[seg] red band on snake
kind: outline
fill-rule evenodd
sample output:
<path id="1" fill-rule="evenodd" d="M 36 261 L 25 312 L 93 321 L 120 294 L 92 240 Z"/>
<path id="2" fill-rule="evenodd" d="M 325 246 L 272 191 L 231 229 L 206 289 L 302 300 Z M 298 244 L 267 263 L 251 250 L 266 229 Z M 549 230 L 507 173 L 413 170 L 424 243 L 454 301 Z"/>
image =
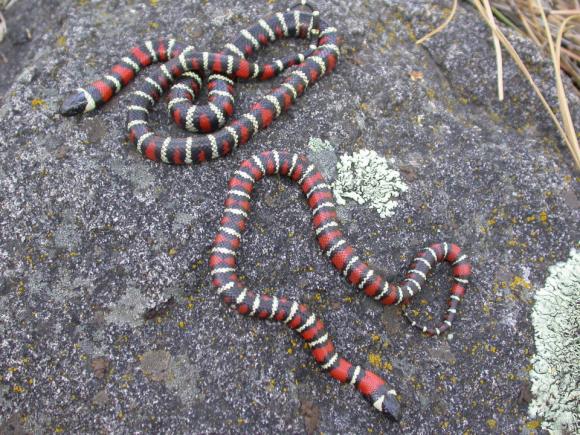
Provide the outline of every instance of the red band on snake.
<path id="1" fill-rule="evenodd" d="M 236 257 L 249 216 L 251 196 L 255 183 L 267 175 L 283 175 L 297 183 L 302 190 L 312 211 L 312 220 L 319 245 L 335 267 L 349 283 L 382 304 L 388 305 L 404 303 L 421 291 L 429 273 L 439 262 L 450 262 L 453 281 L 448 309 L 442 323 L 436 327 L 422 326 L 413 321 L 413 325 L 429 335 L 439 335 L 450 328 L 471 273 L 471 265 L 459 247 L 452 243 L 436 243 L 420 251 L 415 257 L 401 282 L 391 283 L 361 260 L 353 248 L 345 239 L 338 222 L 332 192 L 319 171 L 304 157 L 286 152 L 269 151 L 256 155 L 242 163 L 229 182 L 229 186 L 219 230 L 214 240 L 210 261 L 212 282 L 225 302 L 241 314 L 285 323 L 291 329 L 297 331 L 308 344 L 317 363 L 334 378 L 343 383 L 351 383 L 376 408 L 394 420 L 400 420 L 401 410 L 394 388 L 373 372 L 353 365 L 338 355 L 322 321 L 304 305 L 281 297 L 263 295 L 247 289 L 238 276 Z"/>

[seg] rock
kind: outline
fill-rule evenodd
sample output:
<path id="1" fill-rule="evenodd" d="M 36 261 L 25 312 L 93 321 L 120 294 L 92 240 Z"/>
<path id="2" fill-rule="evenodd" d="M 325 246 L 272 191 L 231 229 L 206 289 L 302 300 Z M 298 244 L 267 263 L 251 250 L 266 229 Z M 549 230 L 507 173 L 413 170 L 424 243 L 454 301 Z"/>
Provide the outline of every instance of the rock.
<path id="1" fill-rule="evenodd" d="M 10 29 L 31 28 L 32 41 L 16 47 L 7 37 L 0 47 L 10 63 L 0 65 L 0 355 L 0 424 L 15 414 L 26 413 L 25 432 L 182 432 L 223 433 L 249 431 L 303 433 L 305 429 L 299 398 L 308 397 L 321 410 L 317 432 L 425 433 L 434 431 L 488 433 L 491 418 L 504 433 L 520 433 L 529 420 L 524 406 L 505 408 L 516 401 L 534 350 L 530 315 L 532 294 L 543 286 L 549 266 L 565 258 L 579 238 L 578 182 L 568 153 L 529 85 L 509 59 L 505 62 L 506 101 L 496 102 L 495 55 L 489 31 L 466 1 L 460 3 L 457 17 L 447 29 L 422 47 L 414 42 L 441 22 L 450 2 L 414 0 L 320 2 L 322 18 L 339 27 L 344 39 L 343 55 L 334 74 L 318 81 L 289 111 L 230 156 L 190 168 L 171 167 L 146 160 L 127 144 L 124 116 L 132 88 L 120 93 L 105 108 L 81 118 L 61 118 L 56 112 L 64 94 L 100 76 L 138 40 L 172 35 L 202 50 L 218 51 L 241 30 L 264 16 L 287 8 L 292 1 L 157 2 L 20 0 L 6 15 Z M 454 340 L 428 339 L 410 328 L 396 308 L 384 308 L 349 286 L 328 262 L 315 241 L 307 205 L 297 186 L 273 177 L 258 184 L 238 264 L 249 288 L 305 301 L 320 293 L 316 314 L 325 321 L 340 353 L 363 367 L 371 350 L 394 365 L 377 371 L 396 388 L 404 407 L 400 425 L 392 423 L 376 412 L 349 386 L 341 386 L 319 370 L 298 337 L 280 325 L 242 317 L 224 307 L 210 284 L 207 262 L 209 248 L 219 225 L 228 179 L 242 160 L 259 151 L 289 149 L 307 155 L 309 137 L 323 138 L 334 145 L 336 156 L 368 149 L 389 160 L 404 173 L 408 190 L 400 194 L 393 216 L 382 220 L 375 211 L 351 201 L 340 211 L 346 222 L 344 232 L 361 256 L 388 274 L 398 274 L 420 248 L 440 239 L 458 242 L 472 258 L 475 273 L 452 330 Z M 531 43 L 507 31 L 544 90 L 553 88 L 552 69 Z M 448 296 L 449 278 L 442 267 L 423 294 L 438 320 Z M 236 110 L 240 113 L 277 81 L 262 83 L 249 81 L 238 84 Z M 88 361 L 103 354 L 112 368 L 102 380 L 96 379 Z M 307 44 L 276 44 L 257 57 L 261 62 Z M 151 114 L 158 130 L 175 133 L 161 104 Z M 174 306 L 148 321 L 143 316 L 173 297 Z M 104 407 L 91 404 L 106 382 L 108 399 Z M 575 124 L 580 125 L 577 96 L 568 91 Z M 389 347 L 378 346 L 371 337 L 387 333 Z M 428 314 L 419 297 L 413 304 Z M 430 413 L 434 402 L 446 404 Z M 558 107 L 551 90 L 547 100 Z M 297 369 L 310 374 L 298 380 Z"/>
<path id="2" fill-rule="evenodd" d="M 22 423 L 23 418 L 24 416 L 17 413 L 11 416 L 5 421 L 0 423 L 0 433 L 8 435 L 26 435 L 30 434 L 26 430 Z"/>

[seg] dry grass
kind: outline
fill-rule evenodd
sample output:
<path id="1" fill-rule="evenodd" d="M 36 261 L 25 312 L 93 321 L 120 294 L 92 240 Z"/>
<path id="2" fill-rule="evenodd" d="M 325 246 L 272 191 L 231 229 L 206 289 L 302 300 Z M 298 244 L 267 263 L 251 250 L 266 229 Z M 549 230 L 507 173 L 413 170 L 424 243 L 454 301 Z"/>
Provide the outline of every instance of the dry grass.
<path id="1" fill-rule="evenodd" d="M 19 0 L 0 0 L 0 42 L 2 42 L 7 31 L 6 21 L 1 11 L 6 10 L 16 3 Z"/>
<path id="2" fill-rule="evenodd" d="M 0 42 L 2 42 L 7 31 L 6 22 L 4 17 L 0 10 Z"/>
<path id="3" fill-rule="evenodd" d="M 575 84 L 577 93 L 580 86 L 580 0 L 552 0 L 549 5 L 541 0 L 470 0 L 471 4 L 477 9 L 481 17 L 490 28 L 496 53 L 498 84 L 498 98 L 503 101 L 502 47 L 508 52 L 531 85 L 546 109 L 571 153 L 577 168 L 580 168 L 580 147 L 569 109 L 567 98 L 562 81 L 562 71 L 569 75 Z M 560 119 L 548 103 L 523 62 L 505 35 L 496 25 L 496 19 L 513 28 L 517 29 L 534 41 L 536 45 L 550 57 L 554 66 L 555 81 L 558 98 Z M 443 24 L 417 42 L 422 43 L 444 29 L 451 21 L 456 11 L 458 0 L 454 0 L 451 12 Z"/>
<path id="4" fill-rule="evenodd" d="M 558 0 L 550 2 L 552 6 L 539 7 L 539 2 L 527 0 L 499 0 L 491 2 L 498 18 L 507 24 L 520 29 L 527 35 L 548 55 L 552 55 L 546 33 L 546 21 L 552 38 L 556 38 L 565 21 L 569 18 L 580 14 L 580 2 L 576 0 Z M 578 63 L 580 59 L 580 26 L 575 28 L 571 27 L 562 38 L 562 46 L 560 60 L 561 67 L 572 79 L 578 88 L 580 88 L 580 67 Z"/>

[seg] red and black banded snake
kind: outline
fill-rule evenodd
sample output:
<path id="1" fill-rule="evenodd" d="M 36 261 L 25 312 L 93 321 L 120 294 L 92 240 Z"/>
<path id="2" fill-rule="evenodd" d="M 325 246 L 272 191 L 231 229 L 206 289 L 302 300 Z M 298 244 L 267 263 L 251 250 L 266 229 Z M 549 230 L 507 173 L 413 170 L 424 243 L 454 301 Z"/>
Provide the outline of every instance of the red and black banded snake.
<path id="1" fill-rule="evenodd" d="M 393 284 L 371 268 L 357 256 L 355 250 L 345 239 L 338 222 L 332 191 L 319 171 L 304 157 L 286 152 L 267 151 L 244 161 L 229 182 L 224 211 L 218 232 L 214 240 L 210 261 L 212 282 L 226 303 L 242 314 L 285 323 L 291 329 L 297 331 L 308 344 L 317 363 L 334 378 L 343 383 L 351 383 L 376 408 L 394 420 L 399 420 L 401 412 L 395 390 L 376 374 L 359 366 L 354 366 L 343 358 L 339 357 L 322 321 L 303 304 L 280 297 L 263 295 L 247 289 L 238 276 L 236 257 L 250 212 L 250 202 L 255 183 L 267 175 L 279 175 L 288 177 L 299 185 L 312 211 L 312 220 L 318 243 L 334 266 L 346 279 L 349 283 L 380 303 L 386 305 L 400 304 L 408 301 L 422 289 L 429 273 L 439 262 L 451 263 L 453 280 L 447 313 L 439 326 L 431 328 L 419 325 L 410 319 L 413 325 L 429 335 L 439 335 L 450 328 L 471 273 L 471 265 L 459 247 L 452 243 L 436 243 L 420 251 L 413 260 L 401 282 Z"/>
<path id="2" fill-rule="evenodd" d="M 295 8 L 272 16 L 241 32 L 240 36 L 230 43 L 219 53 L 199 52 L 172 39 L 146 42 L 143 46 L 137 46 L 102 78 L 77 91 L 64 100 L 59 112 L 66 117 L 91 111 L 104 105 L 118 92 L 133 80 L 139 71 L 157 62 L 162 62 L 139 86 L 132 94 L 128 108 L 127 129 L 131 143 L 149 159 L 171 164 L 192 164 L 224 156 L 247 141 L 260 130 L 266 128 L 315 82 L 335 69 L 340 53 L 337 29 L 328 25 L 310 4 L 301 2 L 311 8 L 313 12 L 304 12 Z M 233 112 L 233 87 L 235 79 L 254 79 L 267 80 L 290 68 L 294 67 L 280 85 L 251 105 L 250 111 L 227 123 L 227 119 Z M 290 36 L 300 38 L 318 38 L 304 53 L 295 54 L 263 65 L 250 62 L 244 58 L 277 39 Z M 149 126 L 149 111 L 171 86 L 169 110 L 176 123 L 189 131 L 206 133 L 187 137 L 165 137 L 155 134 Z M 194 106 L 193 101 L 199 95 L 203 75 L 208 77 L 208 104 Z M 184 77 L 190 79 L 187 84 L 173 82 Z"/>

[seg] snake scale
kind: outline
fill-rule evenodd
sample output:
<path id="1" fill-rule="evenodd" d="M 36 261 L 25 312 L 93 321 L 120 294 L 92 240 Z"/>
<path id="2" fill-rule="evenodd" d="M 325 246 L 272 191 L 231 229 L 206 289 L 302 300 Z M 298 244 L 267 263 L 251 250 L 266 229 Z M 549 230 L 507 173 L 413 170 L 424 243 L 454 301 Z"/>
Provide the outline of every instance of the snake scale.
<path id="1" fill-rule="evenodd" d="M 102 106 L 133 80 L 141 70 L 155 63 L 161 63 L 132 94 L 128 108 L 127 127 L 130 140 L 143 155 L 152 160 L 173 164 L 192 164 L 227 155 L 262 129 L 266 128 L 318 79 L 334 70 L 341 52 L 337 30 L 320 19 L 319 12 L 305 1 L 282 13 L 278 13 L 245 30 L 219 53 L 199 52 L 172 39 L 161 39 L 135 47 L 102 78 L 76 91 L 63 102 L 60 113 L 66 117 L 92 111 Z M 311 209 L 314 228 L 321 249 L 349 283 L 380 303 L 386 305 L 406 303 L 423 288 L 429 273 L 439 262 L 450 262 L 453 281 L 447 312 L 441 324 L 433 328 L 411 323 L 428 335 L 439 335 L 450 328 L 471 273 L 471 264 L 454 243 L 436 243 L 422 250 L 415 256 L 401 283 L 390 282 L 363 262 L 344 238 L 337 217 L 332 192 L 320 173 L 305 157 L 281 151 L 268 151 L 244 161 L 231 179 L 218 232 L 214 240 L 209 263 L 212 282 L 225 303 L 244 315 L 281 322 L 300 334 L 310 348 L 316 362 L 336 380 L 354 385 L 367 401 L 394 421 L 401 418 L 401 408 L 395 389 L 373 372 L 353 365 L 338 355 L 322 321 L 303 304 L 280 297 L 260 294 L 247 289 L 237 275 L 236 258 L 249 215 L 251 196 L 255 183 L 267 175 L 284 175 L 300 186 Z M 270 79 L 289 69 L 289 73 L 280 85 L 251 105 L 250 111 L 229 122 L 234 109 L 234 84 L 237 79 Z M 246 58 L 275 40 L 288 36 L 316 40 L 306 51 L 264 64 L 250 62 Z M 148 125 L 149 110 L 168 92 L 168 110 L 175 123 L 186 130 L 201 134 L 179 138 L 158 136 Z M 204 77 L 207 81 L 208 96 L 206 105 L 194 105 L 201 92 Z M 297 6 L 307 6 L 311 12 L 299 11 Z"/>

